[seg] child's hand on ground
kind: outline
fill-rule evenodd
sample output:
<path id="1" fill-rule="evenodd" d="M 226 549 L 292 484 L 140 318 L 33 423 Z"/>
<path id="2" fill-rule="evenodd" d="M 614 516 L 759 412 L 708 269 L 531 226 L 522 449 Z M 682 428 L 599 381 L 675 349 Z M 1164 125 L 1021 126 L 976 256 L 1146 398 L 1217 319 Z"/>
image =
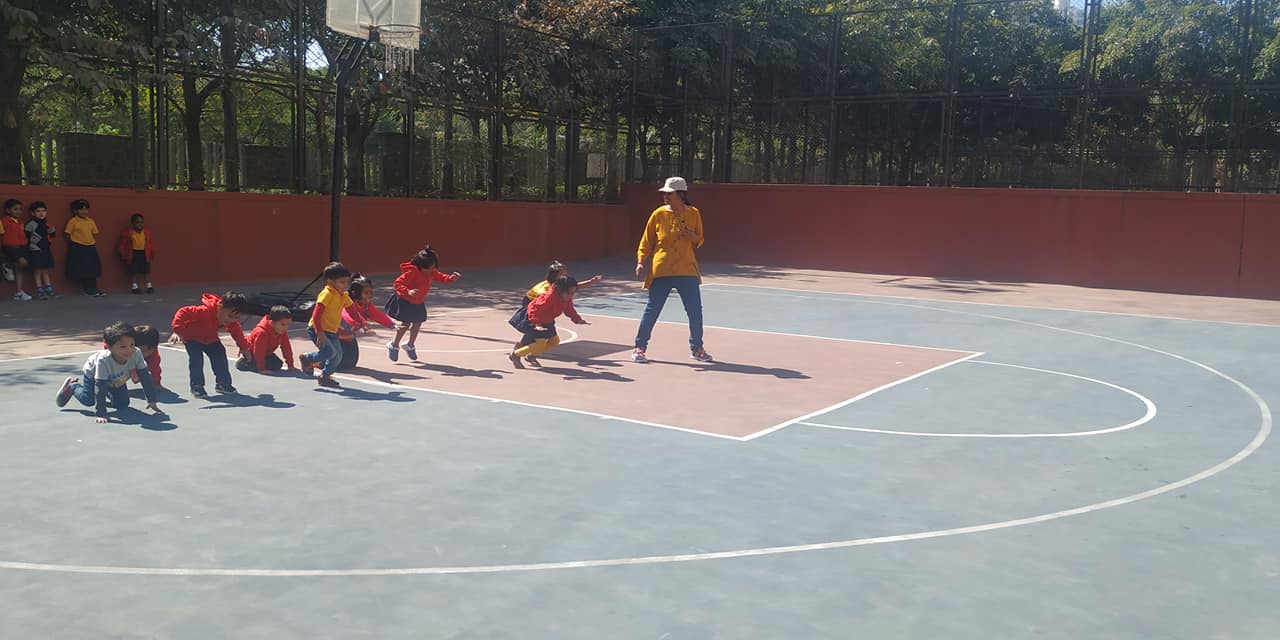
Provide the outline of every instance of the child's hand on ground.
<path id="1" fill-rule="evenodd" d="M 579 318 L 572 321 L 576 324 L 583 325 L 589 325 L 590 323 L 584 319 L 583 318 Z"/>
<path id="2" fill-rule="evenodd" d="M 108 418 L 103 416 L 97 416 L 99 417 L 95 417 L 95 422 L 101 424 L 107 423 L 108 422 Z"/>
<path id="3" fill-rule="evenodd" d="M 167 343 L 173 345 L 179 345 L 183 343 L 182 337 L 175 333 L 169 337 Z"/>

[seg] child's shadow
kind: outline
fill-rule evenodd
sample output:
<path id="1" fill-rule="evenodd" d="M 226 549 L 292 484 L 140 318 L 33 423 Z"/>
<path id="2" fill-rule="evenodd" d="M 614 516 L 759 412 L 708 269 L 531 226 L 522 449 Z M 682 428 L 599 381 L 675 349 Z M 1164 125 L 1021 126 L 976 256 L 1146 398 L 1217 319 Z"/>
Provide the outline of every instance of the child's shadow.
<path id="1" fill-rule="evenodd" d="M 416 398 L 407 395 L 401 391 L 392 391 L 384 393 L 369 391 L 346 386 L 337 389 L 320 387 L 314 389 L 318 392 L 343 397 L 354 400 L 369 401 L 388 401 L 402 403 L 416 402 Z"/>
<path id="2" fill-rule="evenodd" d="M 135 426 L 148 431 L 170 431 L 178 429 L 178 426 L 170 421 L 170 417 L 166 414 L 156 414 L 131 407 L 112 411 L 108 414 L 110 420 L 109 424 L 117 424 Z M 95 417 L 95 412 L 90 410 L 80 410 L 77 412 L 90 418 Z"/>
<path id="3" fill-rule="evenodd" d="M 719 371 L 733 373 L 739 373 L 751 375 L 766 375 L 781 379 L 810 379 L 810 376 L 799 371 L 781 368 L 769 368 L 752 365 L 715 361 L 703 363 L 699 362 L 676 362 L 655 360 L 654 362 L 684 366 L 700 371 Z"/>
<path id="4" fill-rule="evenodd" d="M 635 380 L 609 371 L 598 371 L 590 369 L 545 366 L 540 367 L 528 367 L 532 370 L 561 376 L 566 380 L 600 380 L 614 382 L 631 382 Z"/>
<path id="5" fill-rule="evenodd" d="M 157 391 L 157 400 L 159 404 L 182 404 L 189 403 L 190 401 L 171 390 Z M 131 398 L 145 402 L 145 392 L 139 388 L 137 389 L 131 389 L 129 394 Z"/>
<path id="6" fill-rule="evenodd" d="M 242 408 L 257 407 L 276 409 L 283 409 L 296 407 L 294 403 L 276 400 L 273 394 L 260 394 L 256 396 L 237 394 L 222 394 L 208 397 L 208 403 L 200 409 L 220 409 L 236 407 Z"/>
<path id="7" fill-rule="evenodd" d="M 425 370 L 434 371 L 446 377 L 472 377 L 488 379 L 502 379 L 501 370 L 491 369 L 472 369 L 443 364 L 439 364 L 422 362 L 417 362 L 410 365 L 416 368 Z"/>

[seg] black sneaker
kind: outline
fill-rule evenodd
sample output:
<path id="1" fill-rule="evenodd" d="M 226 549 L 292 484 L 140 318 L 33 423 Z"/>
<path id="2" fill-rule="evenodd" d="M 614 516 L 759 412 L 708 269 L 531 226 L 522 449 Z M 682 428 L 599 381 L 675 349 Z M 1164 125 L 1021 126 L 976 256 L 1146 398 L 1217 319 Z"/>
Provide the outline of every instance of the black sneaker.
<path id="1" fill-rule="evenodd" d="M 206 398 L 208 395 L 203 385 L 191 386 L 191 393 L 193 397 L 200 398 Z"/>
<path id="2" fill-rule="evenodd" d="M 520 356 L 516 355 L 514 351 L 510 353 L 509 352 L 508 356 L 513 366 L 517 369 L 524 369 L 524 366 L 521 360 Z"/>
<path id="3" fill-rule="evenodd" d="M 525 360 L 526 360 L 529 365 L 535 368 L 541 368 L 541 364 L 535 357 L 531 355 L 532 356 L 526 356 Z"/>
<path id="4" fill-rule="evenodd" d="M 317 379 L 317 384 L 322 387 L 333 388 L 340 388 L 341 385 L 335 380 L 331 377 L 327 376 L 323 376 Z"/>
<path id="5" fill-rule="evenodd" d="M 229 383 L 224 384 L 220 383 L 215 385 L 215 391 L 220 394 L 236 394 L 237 390 Z"/>
<path id="6" fill-rule="evenodd" d="M 73 386 L 79 379 L 75 377 L 69 377 L 65 379 L 63 384 L 56 395 L 56 403 L 58 407 L 64 407 L 69 401 L 73 395 Z"/>

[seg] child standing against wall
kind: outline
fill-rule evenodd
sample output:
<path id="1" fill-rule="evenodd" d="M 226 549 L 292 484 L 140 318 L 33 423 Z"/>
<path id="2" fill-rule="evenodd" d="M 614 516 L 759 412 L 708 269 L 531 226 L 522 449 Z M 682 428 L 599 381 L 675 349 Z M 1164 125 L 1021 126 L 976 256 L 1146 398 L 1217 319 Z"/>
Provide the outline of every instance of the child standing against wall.
<path id="1" fill-rule="evenodd" d="M 89 216 L 90 210 L 89 202 L 84 199 L 77 199 L 71 203 L 72 218 L 66 223 L 65 232 L 68 240 L 67 269 L 67 278 L 81 284 L 86 296 L 100 297 L 105 296 L 105 292 L 98 288 L 96 280 L 101 276 L 101 260 L 97 251 L 96 241 L 99 231 L 95 221 Z"/>
<path id="2" fill-rule="evenodd" d="M 125 265 L 129 275 L 132 294 L 142 294 L 142 285 L 145 281 L 145 290 L 147 294 L 155 293 L 151 280 L 152 262 L 154 255 L 154 242 L 151 232 L 145 228 L 145 217 L 139 213 L 133 213 L 130 220 L 130 226 L 122 231 L 117 242 L 117 253 Z"/>
<path id="3" fill-rule="evenodd" d="M 28 261 L 32 269 L 37 298 L 43 300 L 62 297 L 55 293 L 51 280 L 51 272 L 55 265 L 52 247 L 52 240 L 56 234 L 55 227 L 47 221 L 47 204 L 41 201 L 36 201 L 29 206 L 30 218 L 25 227 L 29 250 Z"/>

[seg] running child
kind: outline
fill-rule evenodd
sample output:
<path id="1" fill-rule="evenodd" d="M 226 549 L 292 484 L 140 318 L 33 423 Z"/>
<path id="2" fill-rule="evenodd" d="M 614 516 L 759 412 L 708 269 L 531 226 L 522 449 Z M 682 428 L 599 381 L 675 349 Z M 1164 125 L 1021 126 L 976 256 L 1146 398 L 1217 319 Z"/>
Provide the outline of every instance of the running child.
<path id="1" fill-rule="evenodd" d="M 438 254 L 428 245 L 409 261 L 401 264 L 401 274 L 393 283 L 394 292 L 384 306 L 385 312 L 400 323 L 392 341 L 387 344 L 389 359 L 397 361 L 402 337 L 408 332 L 409 336 L 404 349 L 410 360 L 417 361 L 416 342 L 421 326 L 427 316 L 425 301 L 433 282 L 452 283 L 461 277 L 461 273 L 443 274 L 438 269 Z"/>
<path id="2" fill-rule="evenodd" d="M 368 278 L 360 274 L 353 274 L 348 293 L 355 303 L 343 311 L 343 319 L 338 338 L 342 341 L 343 358 L 338 367 L 339 372 L 355 369 L 359 360 L 358 333 L 372 334 L 371 322 L 375 322 L 387 328 L 393 327 L 394 321 L 372 303 L 373 285 Z"/>
<path id="3" fill-rule="evenodd" d="M 56 228 L 47 221 L 47 204 L 41 201 L 32 202 L 29 208 L 30 219 L 24 227 L 29 244 L 28 249 L 28 261 L 33 273 L 37 298 L 43 300 L 62 297 L 54 291 L 51 279 L 51 271 L 56 266 L 51 243 L 56 234 Z"/>
<path id="4" fill-rule="evenodd" d="M 332 377 L 343 357 L 343 347 L 338 335 L 343 311 L 354 304 L 348 293 L 351 279 L 351 271 L 340 262 L 331 262 L 322 272 L 327 284 L 317 297 L 308 328 L 308 334 L 317 347 L 318 351 L 300 356 L 301 369 L 309 375 L 314 368 L 321 368 L 321 374 L 317 381 L 318 386 L 336 388 L 340 386 Z"/>
<path id="5" fill-rule="evenodd" d="M 236 361 L 236 368 L 241 371 L 253 371 L 267 374 L 284 369 L 295 371 L 294 357 L 288 332 L 293 320 L 289 307 L 275 304 L 248 335 L 247 340 L 250 346 L 250 353 L 241 355 Z M 274 355 L 278 349 L 283 357 Z"/>
<path id="6" fill-rule="evenodd" d="M 239 321 L 241 314 L 248 306 L 245 296 L 237 292 L 227 292 L 222 296 L 206 293 L 202 295 L 202 304 L 182 307 L 176 313 L 172 322 L 173 335 L 169 339 L 170 344 L 184 344 L 189 357 L 189 372 L 192 396 L 203 399 L 208 395 L 205 389 L 204 358 L 208 356 L 215 378 L 215 391 L 222 394 L 233 394 L 237 392 L 233 386 L 225 348 L 219 337 L 220 330 L 226 330 L 231 336 L 243 355 L 251 350 Z"/>
<path id="7" fill-rule="evenodd" d="M 131 294 L 142 294 L 142 285 L 145 281 L 145 290 L 147 294 L 155 293 L 151 281 L 152 263 L 154 255 L 154 242 L 152 234 L 145 227 L 145 217 L 139 213 L 133 213 L 130 219 L 130 226 L 121 231 L 117 244 L 117 253 L 125 265 L 130 278 Z"/>
<path id="8" fill-rule="evenodd" d="M 546 291 L 530 302 L 526 310 L 517 312 L 510 320 L 510 324 L 524 335 L 514 350 L 509 354 L 509 358 L 514 366 L 519 369 L 523 368 L 521 361 L 522 356 L 532 366 L 537 367 L 541 366 L 536 357 L 561 343 L 556 332 L 554 320 L 562 314 L 566 315 L 576 324 L 591 324 L 578 315 L 571 302 L 579 284 L 570 276 L 562 276 Z"/>
<path id="9" fill-rule="evenodd" d="M 157 404 L 155 386 L 142 353 L 135 345 L 135 328 L 126 323 L 115 322 L 104 329 L 104 341 L 108 347 L 89 356 L 82 369 L 82 377 L 67 377 L 56 395 L 56 405 L 64 408 L 73 396 L 85 406 L 95 406 L 95 422 L 104 423 L 108 421 L 107 407 L 108 403 L 119 412 L 130 405 L 127 385 L 131 375 L 136 372 L 141 382 L 147 403 L 146 408 L 157 414 L 163 414 Z"/>

